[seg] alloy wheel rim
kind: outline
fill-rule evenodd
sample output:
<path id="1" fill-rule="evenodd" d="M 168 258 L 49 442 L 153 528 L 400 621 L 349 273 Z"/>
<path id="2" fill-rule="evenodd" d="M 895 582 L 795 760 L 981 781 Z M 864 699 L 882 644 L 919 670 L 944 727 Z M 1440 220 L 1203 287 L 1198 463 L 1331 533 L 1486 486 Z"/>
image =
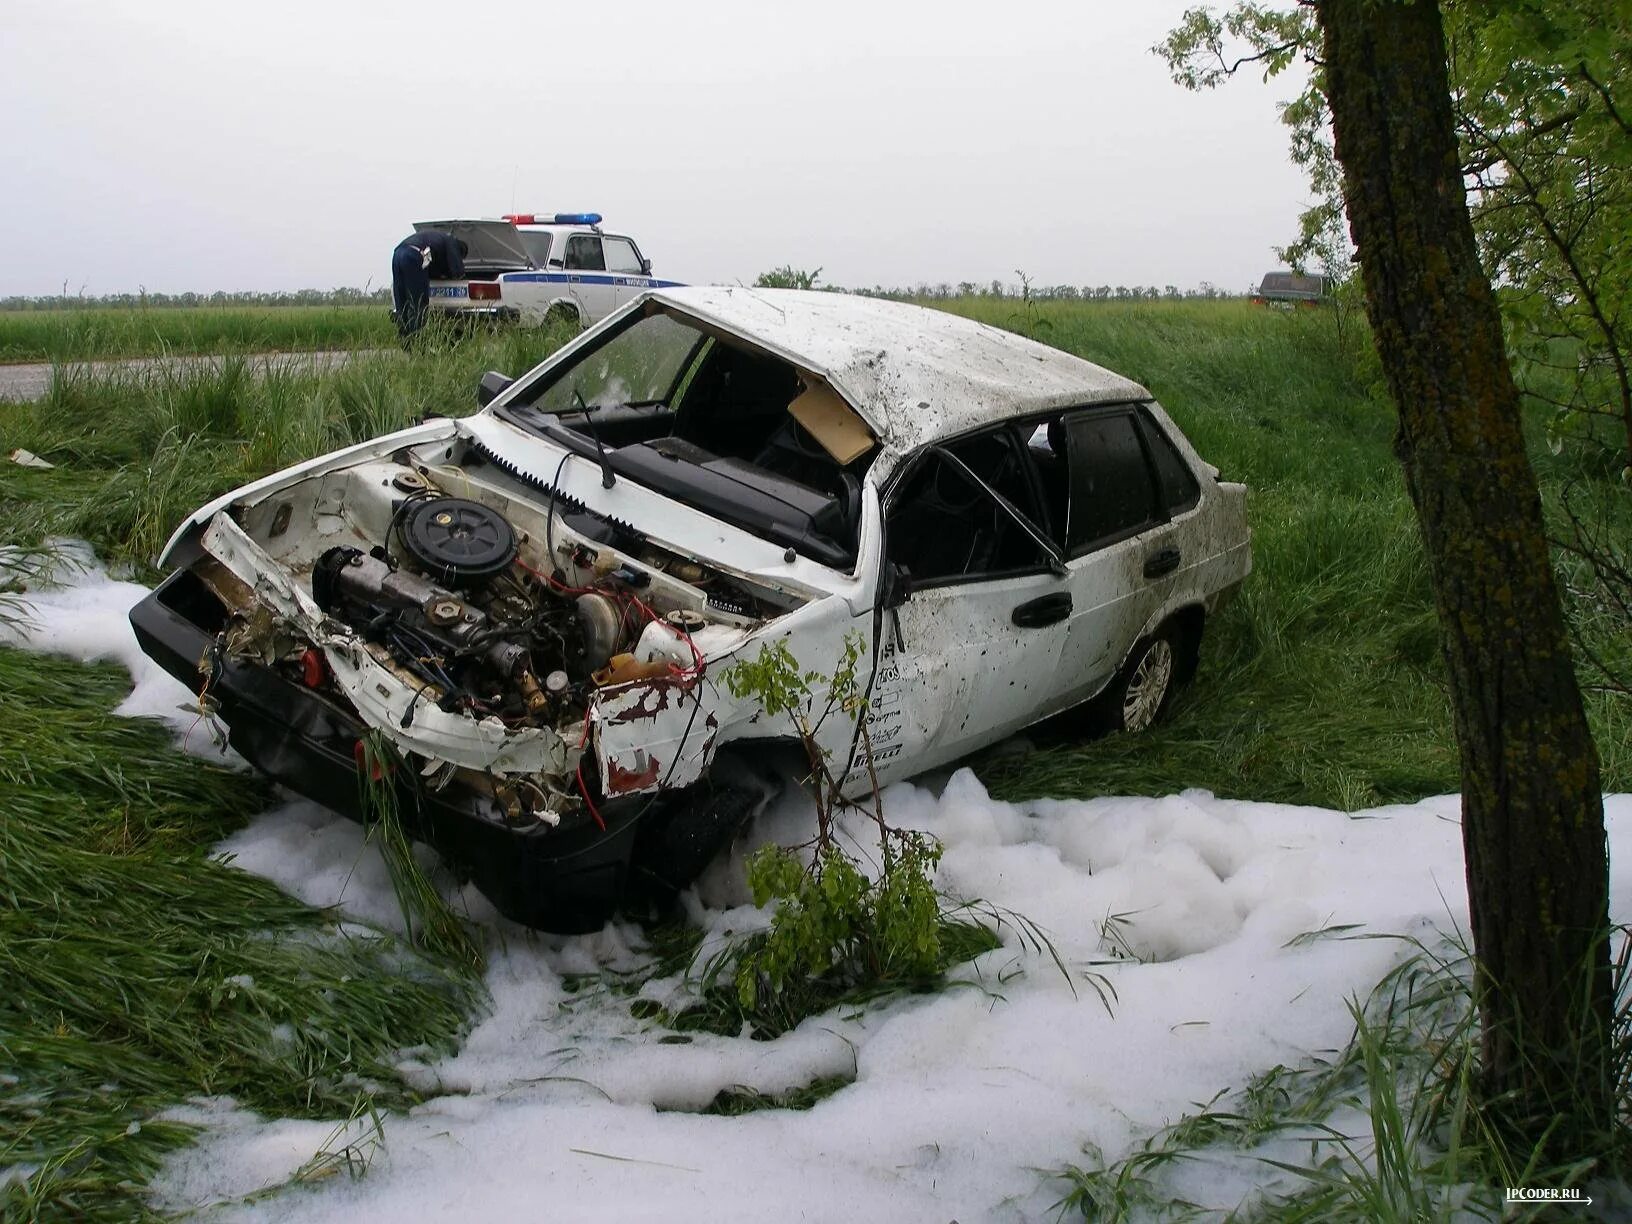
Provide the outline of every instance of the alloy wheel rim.
<path id="1" fill-rule="evenodd" d="M 1153 723 L 1165 697 L 1173 675 L 1173 653 L 1171 645 L 1165 638 L 1158 638 L 1150 644 L 1136 666 L 1129 680 L 1122 705 L 1124 729 L 1133 732 L 1143 731 Z"/>

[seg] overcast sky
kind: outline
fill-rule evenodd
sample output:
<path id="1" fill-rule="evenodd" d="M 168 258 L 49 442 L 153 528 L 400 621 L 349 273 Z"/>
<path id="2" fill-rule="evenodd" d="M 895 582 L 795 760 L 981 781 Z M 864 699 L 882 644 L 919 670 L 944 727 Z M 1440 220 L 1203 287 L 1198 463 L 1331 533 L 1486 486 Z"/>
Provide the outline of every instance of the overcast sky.
<path id="1" fill-rule="evenodd" d="M 1009 280 L 1022 268 L 1038 283 L 1247 286 L 1274 263 L 1270 247 L 1290 240 L 1307 191 L 1289 160 L 1275 105 L 1293 85 L 1250 78 L 1201 96 L 1176 87 L 1150 48 L 1187 6 L 1176 0 L 1067 0 L 971 4 L 658 2 L 529 3 L 174 0 L 0 0 L 0 163 L 5 169 L 0 294 L 318 288 L 389 282 L 389 252 L 416 220 L 520 211 L 600 210 L 607 229 L 633 234 L 662 277 L 728 283 L 787 262 L 840 285 Z"/>

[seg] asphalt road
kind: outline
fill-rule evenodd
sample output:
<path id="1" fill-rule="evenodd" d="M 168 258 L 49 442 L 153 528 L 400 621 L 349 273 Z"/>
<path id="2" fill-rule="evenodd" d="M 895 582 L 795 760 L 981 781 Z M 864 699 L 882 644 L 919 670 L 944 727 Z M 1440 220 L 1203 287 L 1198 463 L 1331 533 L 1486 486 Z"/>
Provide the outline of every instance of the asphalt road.
<path id="1" fill-rule="evenodd" d="M 217 365 L 228 358 L 218 355 L 189 355 L 86 362 L 0 365 L 0 401 L 22 402 L 45 397 L 59 372 L 69 377 L 87 372 L 99 375 L 123 370 L 139 377 L 166 369 L 179 372 L 194 367 Z M 265 353 L 245 355 L 243 359 L 257 377 L 268 369 L 287 370 L 319 370 L 339 367 L 360 353 L 374 354 L 393 350 L 339 350 L 333 351 Z"/>

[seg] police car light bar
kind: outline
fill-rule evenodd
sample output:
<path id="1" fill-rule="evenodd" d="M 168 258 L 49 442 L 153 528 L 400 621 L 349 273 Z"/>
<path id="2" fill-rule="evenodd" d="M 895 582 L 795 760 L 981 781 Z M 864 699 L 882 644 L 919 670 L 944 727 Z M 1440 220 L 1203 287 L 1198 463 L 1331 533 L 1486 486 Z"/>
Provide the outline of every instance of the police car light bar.
<path id="1" fill-rule="evenodd" d="M 557 213 L 555 214 L 503 214 L 501 218 L 515 224 L 599 225 L 603 219 L 600 213 Z"/>

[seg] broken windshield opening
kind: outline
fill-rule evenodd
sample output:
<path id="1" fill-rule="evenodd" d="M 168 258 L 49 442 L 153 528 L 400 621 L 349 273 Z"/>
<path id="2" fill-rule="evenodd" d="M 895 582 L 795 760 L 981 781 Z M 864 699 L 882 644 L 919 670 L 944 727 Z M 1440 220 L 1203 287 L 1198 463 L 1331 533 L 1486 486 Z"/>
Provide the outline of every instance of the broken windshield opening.
<path id="1" fill-rule="evenodd" d="M 864 422 L 827 383 L 786 360 L 656 312 L 638 319 L 518 393 L 494 412 L 599 461 L 604 451 L 609 470 L 837 569 L 850 569 L 854 562 L 861 516 L 861 481 L 878 448 Z"/>
<path id="2" fill-rule="evenodd" d="M 540 412 L 560 414 L 576 411 L 582 404 L 593 408 L 666 403 L 705 337 L 700 331 L 659 313 L 641 319 L 561 369 L 534 394 L 524 393 L 516 403 L 530 405 Z"/>

